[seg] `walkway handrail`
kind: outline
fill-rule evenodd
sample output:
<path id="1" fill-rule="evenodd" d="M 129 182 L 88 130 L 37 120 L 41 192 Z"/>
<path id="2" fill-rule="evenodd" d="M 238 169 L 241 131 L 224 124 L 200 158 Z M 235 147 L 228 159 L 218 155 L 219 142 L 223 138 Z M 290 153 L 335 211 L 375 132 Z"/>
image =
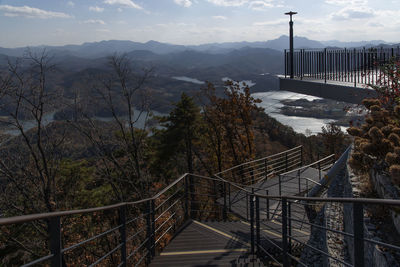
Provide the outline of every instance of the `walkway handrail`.
<path id="1" fill-rule="evenodd" d="M 214 175 L 219 175 L 227 172 L 240 167 L 256 162 L 263 161 L 267 159 L 270 159 L 277 156 L 284 155 L 287 153 L 297 150 L 303 147 L 302 146 L 301 144 L 300 146 L 298 146 L 288 150 L 275 154 L 258 159 L 257 159 L 250 161 L 242 163 L 243 164 L 236 165 L 230 168 L 220 172 L 219 172 Z"/>
<path id="2" fill-rule="evenodd" d="M 309 168 L 315 165 L 317 165 L 325 161 L 334 159 L 335 158 L 335 154 L 331 154 L 331 155 L 325 157 L 321 159 L 307 165 L 303 166 L 300 167 L 286 172 L 280 174 L 281 176 L 289 174 L 297 171 L 301 171 L 301 170 Z"/>
<path id="3" fill-rule="evenodd" d="M 109 210 L 119 208 L 124 206 L 141 204 L 156 199 L 170 189 L 175 185 L 184 179 L 190 173 L 186 173 L 178 178 L 168 186 L 152 197 L 136 201 L 130 202 L 123 202 L 111 205 L 99 207 L 85 209 L 62 211 L 58 211 L 46 213 L 42 213 L 26 215 L 12 217 L 6 218 L 0 218 L 0 226 L 12 224 L 29 222 L 35 220 L 39 220 L 56 217 L 60 217 L 73 215 L 80 214 L 90 213 Z"/>
<path id="4" fill-rule="evenodd" d="M 280 212 L 276 216 L 280 217 L 282 226 L 281 238 L 283 242 L 281 246 L 283 266 L 287 267 L 289 257 L 299 262 L 291 253 L 290 248 L 290 242 L 297 239 L 291 233 L 291 221 L 298 222 L 316 226 L 314 221 L 302 221 L 297 217 L 292 217 L 290 206 L 295 205 L 306 206 L 321 203 L 331 203 L 352 204 L 354 220 L 354 234 L 318 226 L 330 231 L 352 237 L 358 246 L 353 256 L 358 259 L 365 252 L 360 243 L 368 242 L 376 244 L 380 241 L 365 238 L 359 226 L 364 224 L 363 205 L 377 205 L 400 206 L 400 200 L 394 199 L 348 198 L 331 197 L 327 198 L 296 195 L 268 195 L 224 178 L 220 172 L 212 177 L 185 173 L 152 197 L 137 201 L 120 203 L 103 207 L 27 215 L 0 219 L 0 227 L 15 224 L 49 219 L 50 225 L 49 241 L 51 245 L 50 254 L 26 264 L 30 267 L 32 264 L 52 260 L 52 266 L 61 266 L 62 255 L 72 250 L 111 233 L 119 232 L 118 244 L 111 250 L 98 259 L 96 263 L 101 261 L 116 252 L 120 251 L 121 266 L 125 266 L 130 257 L 135 254 L 136 267 L 145 260 L 147 265 L 156 254 L 156 247 L 159 251 L 168 241 L 159 242 L 168 233 L 173 234 L 190 218 L 207 214 L 215 213 L 215 218 L 227 219 L 227 195 L 229 191 L 229 210 L 231 187 L 245 195 L 247 213 L 250 207 L 251 232 L 257 231 L 257 239 L 252 238 L 252 246 L 257 245 L 257 253 L 262 253 L 262 249 L 259 236 L 260 228 L 260 214 L 259 199 L 279 201 L 276 210 L 281 207 Z M 60 217 L 113 210 L 118 211 L 119 216 L 117 225 L 107 224 L 108 228 L 85 240 L 71 244 L 66 248 L 62 246 Z M 279 174 L 286 175 L 331 160 L 334 155 L 330 155 L 313 163 Z M 127 218 L 126 209 L 130 206 L 142 205 L 146 204 L 146 212 L 138 208 L 140 215 L 135 214 L 135 218 Z M 127 236 L 126 226 L 132 223 L 134 235 Z M 391 249 L 397 249 L 397 246 L 380 242 L 378 243 Z M 342 156 L 336 163 L 342 166 L 344 161 Z M 127 245 L 132 239 L 135 243 L 128 250 Z M 278 154 L 286 155 L 299 147 Z M 144 220 L 145 223 L 137 224 L 135 220 Z M 359 261 L 353 266 L 362 266 Z M 311 180 L 314 184 L 321 184 Z M 126 253 L 134 250 L 129 255 Z M 323 255 L 330 257 L 327 253 Z M 269 214 L 269 207 L 266 212 Z M 349 148 L 345 153 L 349 152 Z"/>

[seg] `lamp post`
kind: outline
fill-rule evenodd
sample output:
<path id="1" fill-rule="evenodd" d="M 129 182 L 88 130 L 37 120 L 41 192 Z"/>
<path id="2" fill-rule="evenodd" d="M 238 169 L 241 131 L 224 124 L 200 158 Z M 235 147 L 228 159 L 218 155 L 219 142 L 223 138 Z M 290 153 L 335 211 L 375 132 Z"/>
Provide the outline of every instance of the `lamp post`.
<path id="1" fill-rule="evenodd" d="M 292 16 L 296 14 L 297 14 L 297 12 L 293 12 L 291 11 L 284 14 L 290 16 L 289 27 L 290 25 L 290 37 L 289 35 L 290 43 L 290 78 L 293 79 L 294 77 L 294 66 L 293 57 L 294 53 L 293 40 L 293 23 Z"/>

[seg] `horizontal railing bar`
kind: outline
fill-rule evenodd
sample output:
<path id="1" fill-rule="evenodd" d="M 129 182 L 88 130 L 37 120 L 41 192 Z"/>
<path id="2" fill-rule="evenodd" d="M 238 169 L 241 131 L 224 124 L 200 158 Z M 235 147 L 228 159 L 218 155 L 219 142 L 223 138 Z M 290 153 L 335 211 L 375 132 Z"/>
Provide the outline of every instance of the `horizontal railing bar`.
<path id="1" fill-rule="evenodd" d="M 34 265 L 50 259 L 55 255 L 53 254 L 49 254 L 51 255 L 48 255 L 38 259 L 26 264 L 22 265 L 21 267 L 27 267 L 32 266 Z"/>
<path id="2" fill-rule="evenodd" d="M 163 205 L 172 198 L 178 193 L 179 193 L 180 190 L 183 189 L 183 186 L 180 187 L 171 195 L 159 205 L 155 208 L 155 212 L 156 211 Z"/>
<path id="3" fill-rule="evenodd" d="M 144 213 L 146 214 L 141 214 L 141 215 L 136 217 L 132 219 L 127 221 L 126 224 L 127 225 L 131 224 L 131 223 L 140 219 L 142 219 L 149 214 L 151 213 Z"/>
<path id="4" fill-rule="evenodd" d="M 144 232 L 146 228 L 143 227 L 142 229 L 135 233 L 131 236 L 127 238 L 127 242 L 131 241 L 132 239 L 139 235 L 139 234 Z"/>
<path id="5" fill-rule="evenodd" d="M 147 256 L 149 252 L 148 249 L 146 252 L 135 265 L 135 267 L 139 266 L 141 262 L 142 262 L 145 257 L 147 257 Z"/>
<path id="6" fill-rule="evenodd" d="M 264 249 L 261 245 L 258 245 L 258 248 L 261 248 L 262 252 L 263 250 L 265 254 L 266 253 L 268 257 L 270 257 L 274 262 L 280 264 L 278 265 L 283 266 L 283 264 L 282 264 L 276 259 L 274 259 L 276 258 L 271 255 L 273 254 L 271 254 Z"/>
<path id="7" fill-rule="evenodd" d="M 187 173 L 186 173 L 177 179 L 172 183 L 162 190 L 151 199 L 155 199 L 161 196 L 162 195 L 171 188 L 178 183 L 183 180 L 186 176 L 191 175 Z"/>
<path id="8" fill-rule="evenodd" d="M 164 213 L 166 213 L 168 211 L 180 201 L 183 197 L 182 195 L 181 197 L 177 199 L 174 203 L 161 213 L 154 221 L 156 221 L 164 215 Z"/>
<path id="9" fill-rule="evenodd" d="M 299 264 L 306 267 L 308 266 L 303 263 L 297 258 L 289 253 L 287 253 L 288 256 L 294 260 Z"/>
<path id="10" fill-rule="evenodd" d="M 155 241 L 155 244 L 159 244 L 157 243 L 163 238 L 166 233 L 168 233 L 168 231 L 176 224 L 172 224 L 159 238 Z"/>
<path id="11" fill-rule="evenodd" d="M 325 230 L 346 236 L 353 238 L 354 238 L 354 235 L 350 233 L 345 232 L 338 230 L 333 229 L 325 227 L 315 224 L 309 222 L 296 219 L 292 217 L 288 217 L 288 219 L 311 226 L 313 226 L 320 229 Z"/>
<path id="12" fill-rule="evenodd" d="M 288 237 L 297 242 L 306 246 L 311 249 L 316 251 L 330 258 L 343 264 L 347 266 L 353 267 L 353 265 L 347 263 L 334 257 L 327 253 L 319 249 L 309 245 L 303 242 L 292 236 L 288 235 Z"/>
<path id="13" fill-rule="evenodd" d="M 120 244 L 117 246 L 102 257 L 92 264 L 88 266 L 91 267 L 92 267 L 96 265 L 106 258 L 113 253 L 123 245 L 124 244 Z"/>
<path id="14" fill-rule="evenodd" d="M 142 246 L 148 242 L 148 238 L 146 238 L 143 242 L 139 244 L 139 246 L 134 249 L 132 253 L 131 253 L 127 256 L 127 260 L 132 256 L 138 251 L 139 251 Z"/>
<path id="15" fill-rule="evenodd" d="M 174 216 L 175 216 L 176 212 L 175 212 L 170 216 L 169 217 L 169 218 L 162 223 L 159 227 L 156 228 L 154 232 L 156 233 L 168 222 L 169 222 L 170 219 Z"/>
<path id="16" fill-rule="evenodd" d="M 299 149 L 303 146 L 300 146 L 293 148 L 276 154 L 259 159 L 248 162 L 247 162 L 240 164 L 228 169 L 221 172 L 214 174 L 217 175 L 224 173 L 233 169 L 238 168 L 242 166 L 250 163 L 267 159 L 273 157 L 271 156 L 276 156 L 284 154 L 297 149 Z"/>
<path id="17" fill-rule="evenodd" d="M 376 240 L 365 238 L 364 239 L 365 241 L 373 243 L 377 245 L 384 246 L 388 248 L 393 249 L 399 251 L 400 251 L 400 247 L 395 245 L 390 244 L 381 242 Z"/>
<path id="18" fill-rule="evenodd" d="M 61 251 L 64 253 L 69 251 L 75 248 L 85 244 L 91 241 L 108 234 L 112 232 L 117 230 L 123 226 L 121 225 L 120 225 L 116 227 L 99 234 L 81 242 L 73 245 L 67 248 L 62 249 Z"/>

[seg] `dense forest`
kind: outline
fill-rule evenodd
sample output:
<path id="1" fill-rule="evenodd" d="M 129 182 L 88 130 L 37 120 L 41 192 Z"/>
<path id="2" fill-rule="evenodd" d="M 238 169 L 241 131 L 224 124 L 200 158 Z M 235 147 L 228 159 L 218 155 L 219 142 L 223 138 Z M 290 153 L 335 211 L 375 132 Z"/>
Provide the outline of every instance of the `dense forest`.
<path id="1" fill-rule="evenodd" d="M 149 112 L 151 70 L 136 71 L 128 57 L 117 55 L 110 57 L 104 71 L 90 80 L 91 96 L 72 92 L 67 101 L 60 97 L 62 88 L 52 88 L 47 79 L 55 67 L 45 53 L 38 55 L 29 55 L 27 63 L 10 63 L 7 71 L 1 73 L 1 125 L 14 127 L 19 133 L 16 137 L 5 137 L 0 147 L 0 215 L 6 217 L 28 214 L 93 207 L 147 198 L 185 172 L 211 176 L 217 172 L 255 158 L 272 154 L 299 145 L 304 145 L 305 160 L 313 161 L 323 154 L 338 153 L 345 147 L 346 139 L 338 127 L 328 124 L 321 134 L 307 137 L 280 123 L 266 114 L 256 105 L 260 100 L 252 97 L 248 85 L 228 81 L 221 91 L 211 83 L 204 84 L 193 97 L 182 92 L 167 116 L 154 116 Z M 0 236 L 0 265 L 20 264 L 40 253 L 48 227 L 47 222 L 23 229 L 3 227 Z M 44 118 L 46 113 L 56 109 L 65 111 L 59 120 L 46 125 Z M 107 120 L 98 120 L 93 111 L 94 107 L 111 117 Z M 23 121 L 28 118 L 34 123 L 34 127 L 26 131 Z M 38 241 L 32 241 L 27 232 L 38 237 Z M 144 126 L 137 127 L 138 120 L 145 120 Z"/>

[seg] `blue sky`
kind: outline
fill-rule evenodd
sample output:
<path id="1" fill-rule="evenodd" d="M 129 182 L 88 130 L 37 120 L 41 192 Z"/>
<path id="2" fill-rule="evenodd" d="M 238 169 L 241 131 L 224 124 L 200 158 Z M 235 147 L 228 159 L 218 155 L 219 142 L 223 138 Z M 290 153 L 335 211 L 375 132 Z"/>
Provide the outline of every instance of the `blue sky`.
<path id="1" fill-rule="evenodd" d="M 247 41 L 263 41 L 273 39 L 288 33 L 288 17 L 282 14 L 290 10 L 300 12 L 295 17 L 295 34 L 317 40 L 326 40 L 355 41 L 381 39 L 390 42 L 400 42 L 400 0 L 246 0 L 0 0 L 0 47 L 14 47 L 31 45 L 60 45 L 116 39 L 143 42 L 153 40 L 177 44 L 196 44 L 216 42 Z"/>

